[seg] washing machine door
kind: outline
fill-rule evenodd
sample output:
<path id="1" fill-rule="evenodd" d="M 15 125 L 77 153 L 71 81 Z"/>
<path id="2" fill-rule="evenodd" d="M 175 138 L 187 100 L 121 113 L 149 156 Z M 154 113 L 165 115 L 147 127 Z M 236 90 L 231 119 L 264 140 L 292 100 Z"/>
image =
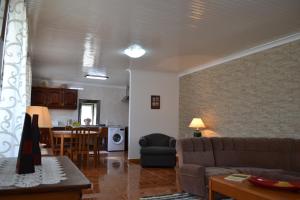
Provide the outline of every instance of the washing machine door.
<path id="1" fill-rule="evenodd" d="M 114 133 L 112 137 L 112 140 L 114 144 L 119 144 L 123 142 L 123 136 L 119 133 Z"/>

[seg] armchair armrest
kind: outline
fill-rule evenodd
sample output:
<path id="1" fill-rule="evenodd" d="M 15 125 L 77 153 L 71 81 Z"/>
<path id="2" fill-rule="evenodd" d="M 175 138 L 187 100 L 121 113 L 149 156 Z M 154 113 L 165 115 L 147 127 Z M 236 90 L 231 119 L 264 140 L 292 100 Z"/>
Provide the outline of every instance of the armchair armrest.
<path id="1" fill-rule="evenodd" d="M 148 146 L 147 138 L 144 136 L 140 138 L 139 143 L 141 147 L 144 147 Z"/>
<path id="2" fill-rule="evenodd" d="M 172 137 L 170 137 L 169 142 L 169 147 L 173 147 L 174 149 L 176 146 L 176 139 Z"/>

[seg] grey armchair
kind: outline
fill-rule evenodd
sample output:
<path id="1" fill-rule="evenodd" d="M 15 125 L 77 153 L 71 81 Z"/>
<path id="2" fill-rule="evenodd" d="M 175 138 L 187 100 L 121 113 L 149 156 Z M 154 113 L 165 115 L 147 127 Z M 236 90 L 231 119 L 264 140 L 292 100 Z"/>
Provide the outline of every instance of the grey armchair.
<path id="1" fill-rule="evenodd" d="M 142 167 L 174 167 L 176 164 L 176 142 L 175 138 L 159 133 L 154 133 L 149 135 L 141 137 L 139 141 L 141 148 L 140 152 L 141 156 L 141 163 Z"/>

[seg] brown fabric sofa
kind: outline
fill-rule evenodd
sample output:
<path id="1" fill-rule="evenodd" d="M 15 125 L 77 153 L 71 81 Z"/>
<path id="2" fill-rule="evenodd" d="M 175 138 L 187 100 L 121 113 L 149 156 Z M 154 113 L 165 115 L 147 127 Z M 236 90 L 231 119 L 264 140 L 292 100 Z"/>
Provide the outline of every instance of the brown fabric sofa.
<path id="1" fill-rule="evenodd" d="M 243 173 L 271 178 L 276 178 L 284 180 L 300 180 L 300 139 L 272 138 L 189 138 L 185 139 L 179 139 L 177 142 L 177 149 L 179 165 L 178 171 L 181 188 L 186 192 L 207 198 L 208 190 L 208 184 L 209 176 L 216 175 L 224 175 L 234 173 Z"/>

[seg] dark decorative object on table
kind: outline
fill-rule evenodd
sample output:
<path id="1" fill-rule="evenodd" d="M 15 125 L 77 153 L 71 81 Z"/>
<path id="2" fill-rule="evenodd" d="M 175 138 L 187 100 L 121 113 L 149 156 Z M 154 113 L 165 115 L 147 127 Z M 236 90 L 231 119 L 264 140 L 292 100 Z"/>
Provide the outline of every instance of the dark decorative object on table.
<path id="1" fill-rule="evenodd" d="M 257 186 L 274 189 L 288 190 L 291 191 L 300 191 L 300 181 L 293 181 L 279 180 L 267 178 L 260 176 L 252 176 L 247 180 L 251 183 Z"/>
<path id="2" fill-rule="evenodd" d="M 31 127 L 31 119 L 30 115 L 26 113 L 25 118 L 22 134 L 20 144 L 18 156 L 17 161 L 16 169 L 16 173 L 21 174 L 33 173 L 35 172 L 33 156 L 32 152 L 33 144 L 33 139 Z"/>
<path id="3" fill-rule="evenodd" d="M 38 115 L 36 115 L 34 114 L 32 118 L 32 124 L 31 128 L 33 136 L 33 153 L 34 165 L 41 165 L 41 150 L 39 145 L 40 137 L 40 133 L 38 125 Z"/>
<path id="4" fill-rule="evenodd" d="M 142 167 L 174 167 L 176 164 L 176 152 L 175 145 L 176 147 L 176 142 L 175 138 L 159 133 L 155 133 L 145 136 L 143 136 L 139 141 L 141 148 L 140 152 L 141 156 L 141 163 Z"/>

